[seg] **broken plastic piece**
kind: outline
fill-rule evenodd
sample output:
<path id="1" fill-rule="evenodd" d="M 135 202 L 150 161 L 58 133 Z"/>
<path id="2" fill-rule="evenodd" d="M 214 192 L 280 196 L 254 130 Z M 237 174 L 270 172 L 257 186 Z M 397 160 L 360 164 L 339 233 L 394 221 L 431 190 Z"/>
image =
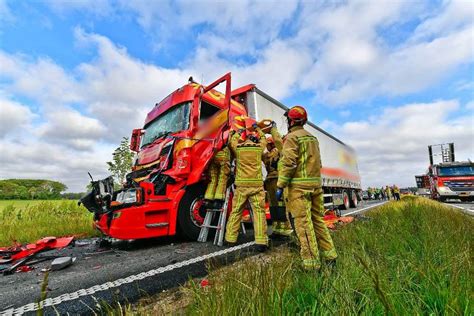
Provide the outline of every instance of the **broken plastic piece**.
<path id="1" fill-rule="evenodd" d="M 25 266 L 21 266 L 16 269 L 16 272 L 28 272 L 33 270 L 34 268 L 34 267 L 27 265 L 23 265 Z"/>
<path id="2" fill-rule="evenodd" d="M 75 260 L 75 258 L 69 257 L 61 257 L 53 260 L 51 264 L 51 270 L 54 271 L 60 270 L 65 268 L 72 264 Z"/>

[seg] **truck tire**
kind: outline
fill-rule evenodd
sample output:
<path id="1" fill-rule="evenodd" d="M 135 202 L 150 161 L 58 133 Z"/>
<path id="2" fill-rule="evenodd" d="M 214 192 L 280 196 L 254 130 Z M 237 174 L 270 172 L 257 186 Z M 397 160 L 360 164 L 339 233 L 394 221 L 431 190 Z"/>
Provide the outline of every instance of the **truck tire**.
<path id="1" fill-rule="evenodd" d="M 350 201 L 349 197 L 347 193 L 347 191 L 343 191 L 342 195 L 343 197 L 343 205 L 342 203 L 341 207 L 343 210 L 348 210 L 350 207 Z"/>
<path id="2" fill-rule="evenodd" d="M 358 199 L 357 195 L 355 191 L 351 191 L 350 194 L 350 207 L 353 208 L 357 208 L 358 204 Z"/>
<path id="3" fill-rule="evenodd" d="M 199 184 L 187 188 L 186 192 L 183 196 L 180 202 L 178 212 L 178 216 L 177 228 L 180 234 L 184 237 L 190 240 L 195 240 L 199 237 L 200 229 L 200 225 L 199 223 L 201 219 L 204 219 L 205 213 L 204 209 L 201 210 L 199 206 L 203 201 L 206 185 Z"/>

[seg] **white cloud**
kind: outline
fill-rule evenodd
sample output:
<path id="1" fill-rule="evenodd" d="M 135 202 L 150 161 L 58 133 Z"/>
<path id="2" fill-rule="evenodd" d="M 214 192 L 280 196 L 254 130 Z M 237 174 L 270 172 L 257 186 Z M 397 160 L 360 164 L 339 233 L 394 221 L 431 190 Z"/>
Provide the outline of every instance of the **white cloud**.
<path id="1" fill-rule="evenodd" d="M 233 1 L 201 1 L 197 3 L 191 3 L 187 1 L 164 1 L 154 2 L 137 0 L 139 1 L 121 1 L 122 8 L 131 9 L 137 16 L 137 20 L 143 28 L 153 35 L 158 47 L 166 50 L 165 45 L 173 43 L 169 40 L 179 34 L 183 36 L 189 35 L 189 31 L 196 27 L 207 26 L 197 36 L 201 46 L 220 53 L 233 55 L 254 54 L 256 47 L 269 43 L 278 37 L 281 28 L 285 22 L 292 22 L 290 19 L 296 11 L 298 5 L 298 1 L 257 1 L 253 0 Z M 195 39 L 196 33 L 189 37 Z"/>
<path id="2" fill-rule="evenodd" d="M 0 50 L 0 63 L 2 71 L 0 74 L 0 78 L 8 79 L 12 83 L 3 83 L 4 87 L 11 93 L 20 94 L 37 100 L 46 105 L 54 107 L 61 104 L 75 102 L 80 102 L 82 98 L 79 87 L 74 78 L 52 60 L 48 58 L 39 58 L 35 60 L 31 60 L 27 56 L 19 54 L 15 55 L 5 53 Z"/>
<path id="3" fill-rule="evenodd" d="M 96 142 L 104 137 L 105 131 L 105 127 L 96 119 L 84 116 L 78 112 L 73 110 L 59 110 L 47 114 L 46 117 L 48 121 L 45 125 L 39 128 L 39 136 L 48 140 L 73 147 L 74 149 L 83 150 L 92 150 L 93 146 Z"/>
<path id="4" fill-rule="evenodd" d="M 418 26 L 415 31 L 412 40 L 416 41 L 421 40 L 428 40 L 432 37 L 436 37 L 440 34 L 446 34 L 457 31 L 460 28 L 472 25 L 474 18 L 474 6 L 471 1 L 461 0 L 454 0 L 452 1 L 444 1 L 440 9 L 435 12 Z"/>
<path id="5" fill-rule="evenodd" d="M 133 128 L 141 127 L 147 113 L 155 103 L 160 101 L 173 90 L 187 82 L 189 72 L 184 73 L 175 69 L 168 69 L 144 63 L 130 56 L 124 48 L 118 47 L 105 37 L 99 35 L 86 33 L 77 28 L 75 36 L 84 49 L 91 48 L 95 54 L 91 61 L 82 63 L 72 70 L 66 70 L 48 58 L 31 59 L 23 55 L 13 55 L 0 51 L 0 63 L 2 67 L 0 88 L 11 94 L 26 97 L 36 104 L 40 118 L 37 126 L 26 126 L 21 131 L 22 137 L 13 138 L 9 137 L 0 140 L 1 164 L 0 173 L 2 178 L 11 177 L 37 177 L 57 179 L 65 182 L 72 191 L 83 190 L 88 181 L 87 171 L 91 170 L 98 175 L 105 175 L 107 168 L 104 161 L 110 160 L 111 154 L 123 136 L 129 136 Z M 15 103 L 10 102 L 2 105 L 2 114 L 1 136 L 12 127 L 19 131 L 20 124 L 26 123 L 29 109 Z M 3 120 L 9 121 L 3 125 Z M 74 108 L 81 108 L 80 112 Z"/>
<path id="6" fill-rule="evenodd" d="M 8 134 L 12 132 L 17 131 L 23 128 L 32 120 L 34 115 L 28 107 L 19 103 L 0 97 L 0 139 L 4 137 Z"/>
<path id="7" fill-rule="evenodd" d="M 28 178 L 51 179 L 65 183 L 68 187 L 70 191 L 77 192 L 85 191 L 85 187 L 89 180 L 87 173 L 89 170 L 95 178 L 105 177 L 107 168 L 105 161 L 110 160 L 110 153 L 114 150 L 111 145 L 100 143 L 95 144 L 92 151 L 78 151 L 67 149 L 61 146 L 47 142 L 26 138 L 19 141 L 14 141 L 6 140 L 0 141 L 0 171 L 1 178 Z"/>
<path id="8" fill-rule="evenodd" d="M 323 102 L 339 105 L 382 95 L 401 95 L 421 91 L 444 78 L 463 64 L 472 63 L 473 57 L 472 44 L 473 19 L 468 19 L 461 23 L 456 20 L 457 15 L 451 13 L 451 6 L 447 6 L 431 18 L 422 23 L 423 27 L 415 30 L 413 34 L 396 46 L 389 45 L 383 37 L 377 33 L 378 29 L 411 20 L 418 11 L 416 5 L 411 13 L 407 11 L 411 8 L 411 2 L 398 1 L 386 3 L 382 6 L 378 2 L 357 1 L 346 4 L 315 11 L 305 17 L 307 22 L 298 35 L 299 39 L 306 42 L 315 42 L 319 46 L 318 55 L 311 69 L 303 75 L 301 87 L 313 91 L 320 96 Z M 452 21 L 449 33 L 443 28 L 434 26 L 434 20 Z M 430 37 L 425 36 L 428 29 L 430 30 Z M 316 32 L 321 35 L 312 36 Z"/>
<path id="9" fill-rule="evenodd" d="M 386 108 L 379 114 L 367 120 L 346 122 L 342 126 L 326 122 L 324 127 L 332 129 L 333 133 L 355 148 L 358 156 L 359 169 L 361 174 L 364 187 L 397 184 L 403 186 L 415 186 L 414 175 L 423 173 L 428 165 L 427 145 L 454 142 L 455 144 L 457 160 L 474 159 L 474 126 L 471 117 L 452 117 L 460 107 L 457 100 L 442 100 L 428 103 L 407 104 L 403 106 Z"/>

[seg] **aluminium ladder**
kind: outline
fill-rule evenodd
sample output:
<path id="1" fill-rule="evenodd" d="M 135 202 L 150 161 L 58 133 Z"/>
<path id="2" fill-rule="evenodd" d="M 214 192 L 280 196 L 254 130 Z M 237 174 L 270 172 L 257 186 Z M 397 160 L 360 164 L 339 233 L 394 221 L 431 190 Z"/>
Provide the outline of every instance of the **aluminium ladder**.
<path id="1" fill-rule="evenodd" d="M 227 211 L 231 194 L 232 186 L 229 186 L 226 191 L 226 196 L 223 207 L 218 209 L 208 209 L 205 216 L 204 221 L 201 227 L 200 233 L 198 238 L 198 242 L 206 242 L 208 237 L 209 229 L 216 229 L 216 233 L 214 237 L 214 245 L 221 246 L 223 245 L 224 236 L 226 223 L 227 219 Z M 217 225 L 212 225 L 216 213 L 219 213 L 218 221 Z"/>

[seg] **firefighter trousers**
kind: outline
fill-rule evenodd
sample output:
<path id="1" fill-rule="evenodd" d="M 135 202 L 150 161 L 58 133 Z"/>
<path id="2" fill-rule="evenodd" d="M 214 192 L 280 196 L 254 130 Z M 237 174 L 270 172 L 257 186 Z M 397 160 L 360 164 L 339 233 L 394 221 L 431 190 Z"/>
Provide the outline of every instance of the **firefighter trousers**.
<path id="1" fill-rule="evenodd" d="M 265 180 L 265 188 L 268 195 L 268 200 L 270 204 L 270 207 L 278 207 L 278 201 L 276 198 L 277 184 L 278 178 L 271 178 Z M 289 221 L 288 220 L 284 221 L 273 221 L 272 226 L 272 230 L 273 234 L 286 236 L 290 236 L 292 232 L 292 229 Z"/>
<path id="2" fill-rule="evenodd" d="M 316 269 L 320 268 L 320 256 L 325 260 L 332 260 L 337 257 L 337 253 L 327 227 L 323 219 L 324 213 L 324 205 L 323 192 L 322 188 L 303 188 L 291 186 L 286 190 L 287 195 L 286 199 L 288 211 L 293 215 L 296 232 L 300 243 L 300 252 L 304 268 L 309 269 Z"/>
<path id="3" fill-rule="evenodd" d="M 256 244 L 264 245 L 268 245 L 267 230 L 267 226 L 265 212 L 265 193 L 262 186 L 254 187 L 237 186 L 235 189 L 232 204 L 232 210 L 227 222 L 225 240 L 234 244 L 237 240 L 241 222 L 243 209 L 248 201 L 252 210 L 253 217 L 252 219 L 254 228 L 255 240 Z"/>
<path id="4" fill-rule="evenodd" d="M 207 187 L 204 198 L 207 200 L 224 200 L 225 198 L 227 183 L 230 171 L 230 167 L 228 161 L 217 161 L 213 160 L 210 164 L 208 171 L 211 180 Z"/>

